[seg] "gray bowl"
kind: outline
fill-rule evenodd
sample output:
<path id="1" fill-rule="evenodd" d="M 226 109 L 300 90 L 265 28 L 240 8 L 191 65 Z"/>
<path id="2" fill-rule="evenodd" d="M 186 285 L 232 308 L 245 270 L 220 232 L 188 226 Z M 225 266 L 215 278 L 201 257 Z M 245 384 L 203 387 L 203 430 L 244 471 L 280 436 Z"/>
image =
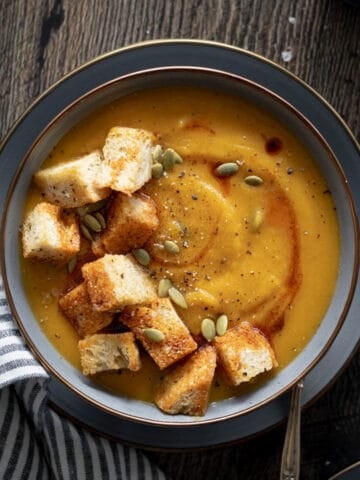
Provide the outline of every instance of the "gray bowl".
<path id="1" fill-rule="evenodd" d="M 216 422 L 242 415 L 259 408 L 278 397 L 288 390 L 312 369 L 329 348 L 336 336 L 345 318 L 353 297 L 358 271 L 358 226 L 352 196 L 346 179 L 339 162 L 324 139 L 310 122 L 287 102 L 268 90 L 244 78 L 215 70 L 191 67 L 164 67 L 127 75 L 100 86 L 72 103 L 51 122 L 39 136 L 21 163 L 9 188 L 2 221 L 1 255 L 3 279 L 10 306 L 20 330 L 33 353 L 47 370 L 83 399 L 104 411 L 126 419 L 156 425 L 181 426 Z M 79 121 L 100 107 L 130 93 L 169 84 L 201 86 L 240 96 L 268 111 L 288 127 L 305 146 L 316 161 L 331 190 L 337 211 L 341 238 L 341 252 L 339 273 L 334 294 L 328 309 L 318 329 L 303 351 L 285 368 L 254 391 L 238 397 L 210 404 L 206 415 L 200 419 L 180 415 L 172 417 L 163 413 L 154 405 L 115 395 L 103 389 L 83 375 L 61 356 L 42 331 L 29 305 L 20 276 L 18 228 L 21 222 L 22 211 L 28 189 L 33 175 L 43 162 L 54 145 Z"/>

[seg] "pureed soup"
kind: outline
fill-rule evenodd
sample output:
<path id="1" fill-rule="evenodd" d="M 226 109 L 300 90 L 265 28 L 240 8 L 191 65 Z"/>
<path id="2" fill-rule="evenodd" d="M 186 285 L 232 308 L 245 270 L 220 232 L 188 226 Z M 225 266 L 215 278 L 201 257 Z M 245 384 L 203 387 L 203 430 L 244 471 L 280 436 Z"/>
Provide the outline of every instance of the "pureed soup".
<path id="1" fill-rule="evenodd" d="M 175 308 L 197 341 L 201 336 L 201 323 L 204 318 L 216 319 L 221 313 L 228 316 L 230 328 L 244 319 L 260 329 L 271 343 L 280 368 L 284 367 L 303 349 L 318 327 L 327 309 L 335 286 L 339 262 L 339 235 L 336 214 L 330 191 L 313 160 L 295 136 L 269 114 L 242 99 L 203 89 L 187 87 L 153 89 L 130 95 L 100 109 L 71 129 L 54 148 L 41 168 L 48 167 L 79 157 L 103 146 L 107 134 L 113 126 L 122 126 L 145 129 L 156 134 L 160 144 L 174 149 L 184 160 L 159 178 L 152 178 L 142 189 L 156 204 L 159 226 L 144 246 L 151 258 L 149 273 L 156 285 L 162 277 L 169 278 L 186 299 L 188 309 Z M 68 286 L 68 272 L 66 267 L 22 259 L 22 273 L 30 304 L 43 330 L 62 356 L 80 369 L 78 336 L 69 321 L 61 313 L 58 307 L 58 298 Z M 120 394 L 152 402 L 157 383 L 164 374 L 146 354 L 141 352 L 143 367 L 137 372 L 126 371 L 98 373 L 93 377 L 96 382 Z M 254 382 L 231 388 L 216 372 L 210 395 L 210 402 L 240 394 L 268 375 L 262 375 Z M 24 211 L 24 216 L 42 199 L 39 189 L 31 185 Z M 169 238 L 180 248 L 175 255 L 162 247 Z M 223 163 L 235 163 L 237 172 L 218 171 Z M 90 247 L 87 240 L 82 238 L 82 253 Z"/>

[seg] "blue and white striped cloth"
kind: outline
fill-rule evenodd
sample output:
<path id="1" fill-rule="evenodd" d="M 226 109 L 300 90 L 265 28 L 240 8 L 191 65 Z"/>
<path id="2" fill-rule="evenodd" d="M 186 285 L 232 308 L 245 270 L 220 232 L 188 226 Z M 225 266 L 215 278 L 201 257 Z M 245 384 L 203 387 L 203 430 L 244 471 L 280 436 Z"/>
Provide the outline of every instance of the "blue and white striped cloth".
<path id="1" fill-rule="evenodd" d="M 79 428 L 52 410 L 47 402 L 47 387 L 48 376 L 46 372 L 38 363 L 26 347 L 21 336 L 14 323 L 5 297 L 2 281 L 0 276 L 0 480 L 111 480 L 115 479 L 134 480 L 165 480 L 164 474 L 136 449 L 113 442 Z"/>

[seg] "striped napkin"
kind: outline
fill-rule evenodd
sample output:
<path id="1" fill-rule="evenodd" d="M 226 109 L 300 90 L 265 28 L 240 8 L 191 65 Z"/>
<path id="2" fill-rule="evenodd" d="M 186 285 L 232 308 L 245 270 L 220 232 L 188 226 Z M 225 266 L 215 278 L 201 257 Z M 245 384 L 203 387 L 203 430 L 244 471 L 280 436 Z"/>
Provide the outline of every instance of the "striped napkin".
<path id="1" fill-rule="evenodd" d="M 141 453 L 135 449 L 110 441 L 81 429 L 52 410 L 47 402 L 47 389 L 48 375 L 27 349 L 20 334 L 15 325 L 6 300 L 2 282 L 0 276 L 0 480 L 111 480 L 115 479 L 134 480 L 165 480 L 164 474 Z"/>

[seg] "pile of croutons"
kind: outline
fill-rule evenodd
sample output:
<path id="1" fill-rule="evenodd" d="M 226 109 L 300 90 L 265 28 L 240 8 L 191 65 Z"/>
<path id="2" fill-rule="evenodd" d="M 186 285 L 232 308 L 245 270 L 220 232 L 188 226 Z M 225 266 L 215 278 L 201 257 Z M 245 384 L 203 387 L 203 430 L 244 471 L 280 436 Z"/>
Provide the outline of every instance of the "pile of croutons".
<path id="1" fill-rule="evenodd" d="M 70 321 L 80 337 L 79 348 L 82 368 L 84 375 L 92 375 L 102 371 L 125 369 L 136 371 L 142 368 L 138 342 L 165 374 L 155 394 L 155 403 L 164 412 L 174 414 L 204 415 L 208 406 L 209 394 L 217 364 L 231 385 L 238 385 L 278 365 L 272 348 L 263 334 L 247 322 L 242 322 L 231 328 L 226 327 L 199 345 L 177 313 L 182 295 L 178 290 L 171 295 L 156 288 L 147 268 L 146 251 L 141 248 L 159 226 L 156 204 L 140 190 L 151 178 L 158 178 L 183 159 L 170 148 L 165 151 L 157 144 L 155 135 L 145 130 L 114 126 L 107 135 L 103 149 L 59 165 L 42 169 L 35 174 L 34 180 L 44 199 L 26 217 L 22 226 L 23 257 L 36 261 L 46 261 L 67 266 L 69 271 L 73 270 L 81 247 L 81 237 L 90 243 L 93 259 L 81 266 L 81 282 L 58 298 L 60 310 Z M 115 321 L 119 321 L 129 330 L 122 333 L 104 333 L 104 329 Z M 107 202 L 106 209 L 100 209 Z"/>

